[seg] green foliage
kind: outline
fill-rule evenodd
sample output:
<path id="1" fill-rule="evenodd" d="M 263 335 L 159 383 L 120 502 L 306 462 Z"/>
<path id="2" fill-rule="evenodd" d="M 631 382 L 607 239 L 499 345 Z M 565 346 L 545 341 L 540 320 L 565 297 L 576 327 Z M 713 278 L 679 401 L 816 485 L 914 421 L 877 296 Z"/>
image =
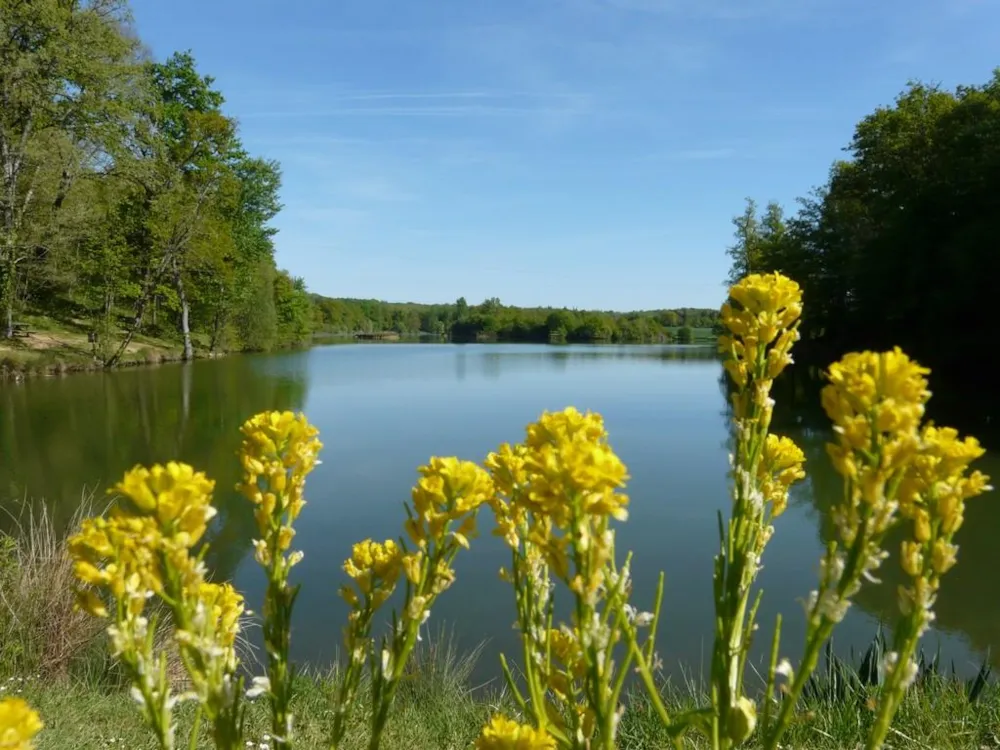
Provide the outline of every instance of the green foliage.
<path id="1" fill-rule="evenodd" d="M 30 3 L 0 0 L 0 28 L 13 30 L 0 41 L 0 86 L 5 102 L 0 115 L 0 309 L 5 319 L 0 333 L 7 336 L 14 313 L 47 315 L 74 329 L 84 327 L 93 335 L 93 355 L 110 367 L 135 350 L 131 343 L 145 334 L 171 335 L 181 344 L 184 358 L 193 357 L 195 341 L 206 341 L 208 349 L 263 349 L 305 341 L 316 317 L 302 285 L 277 271 L 271 222 L 279 210 L 280 167 L 275 163 L 249 155 L 241 145 L 236 122 L 223 111 L 224 97 L 188 52 L 175 53 L 162 61 L 145 61 L 130 28 L 126 0 L 91 0 L 75 3 L 47 0 Z"/>
<path id="2" fill-rule="evenodd" d="M 412 303 L 391 303 L 374 300 L 338 299 L 313 296 L 315 323 L 319 329 L 336 333 L 352 333 L 391 330 L 401 334 L 427 334 L 446 335 L 457 341 L 493 340 L 538 342 L 557 341 L 580 342 L 668 342 L 674 339 L 673 328 L 683 323 L 692 328 L 711 328 L 718 323 L 718 310 L 691 308 L 622 313 L 546 308 L 521 308 L 504 306 L 498 298 L 492 298 L 470 308 L 462 297 L 453 305 L 427 305 Z"/>
<path id="3" fill-rule="evenodd" d="M 779 271 L 799 281 L 808 302 L 802 324 L 801 362 L 823 365 L 851 348 L 883 349 L 896 344 L 933 368 L 938 379 L 935 389 L 947 395 L 938 407 L 961 411 L 969 418 L 981 418 L 983 398 L 996 405 L 991 354 L 981 343 L 987 338 L 995 282 L 1000 274 L 1000 256 L 993 250 L 1000 227 L 1000 69 L 985 84 L 948 89 L 912 82 L 891 105 L 878 108 L 859 122 L 847 147 L 849 158 L 833 165 L 825 185 L 799 202 L 798 211 L 784 218 L 777 207 L 760 217 L 752 203 L 737 222 L 748 217 L 755 230 L 752 244 L 755 271 Z M 733 253 L 732 275 L 745 274 L 744 254 Z"/>

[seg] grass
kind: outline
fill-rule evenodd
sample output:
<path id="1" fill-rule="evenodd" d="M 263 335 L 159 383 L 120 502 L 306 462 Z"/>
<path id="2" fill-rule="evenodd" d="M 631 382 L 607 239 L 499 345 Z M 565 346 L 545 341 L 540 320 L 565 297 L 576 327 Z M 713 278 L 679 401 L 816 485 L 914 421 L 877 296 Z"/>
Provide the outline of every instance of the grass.
<path id="1" fill-rule="evenodd" d="M 498 709 L 515 716 L 510 700 L 494 686 L 471 690 L 467 681 L 471 660 L 460 660 L 430 668 L 427 654 L 411 671 L 411 679 L 402 686 L 383 744 L 384 750 L 444 750 L 468 748 L 489 716 Z M 30 678 L 3 681 L 1 695 L 16 691 L 38 709 L 47 725 L 38 738 L 38 750 L 74 747 L 80 750 L 114 747 L 154 748 L 151 736 L 140 721 L 137 708 L 123 688 L 96 688 L 81 681 L 58 685 Z M 996 686 L 989 686 L 975 703 L 969 701 L 965 687 L 947 679 L 935 679 L 910 692 L 899 712 L 889 742 L 892 749 L 975 750 L 1000 747 L 1000 698 Z M 874 716 L 868 701 L 822 701 L 808 700 L 798 721 L 787 734 L 782 747 L 821 750 L 860 749 Z M 329 726 L 334 682 L 331 674 L 300 676 L 294 705 L 297 730 L 297 748 L 325 748 Z M 669 747 L 668 739 L 653 711 L 641 695 L 630 696 L 620 730 L 620 750 L 651 750 Z M 247 715 L 247 739 L 250 747 L 266 747 L 269 718 L 266 704 L 260 700 L 249 703 Z M 343 750 L 362 750 L 367 747 L 366 696 L 362 696 Z M 694 706 L 696 697 L 685 689 L 667 694 L 668 705 L 676 709 Z M 178 709 L 178 738 L 187 738 L 193 712 L 190 703 Z M 689 732 L 683 745 L 694 750 L 710 747 L 708 742 Z M 212 747 L 207 732 L 203 732 L 198 747 Z M 750 750 L 759 746 L 753 737 L 745 746 Z"/>
<path id="2" fill-rule="evenodd" d="M 0 339 L 0 378 L 20 379 L 26 376 L 60 374 L 101 369 L 104 363 L 95 356 L 87 337 L 88 327 L 84 321 L 73 319 L 63 321 L 44 316 L 26 314 L 18 316 L 17 321 L 27 323 L 31 335 L 8 340 Z M 133 366 L 181 360 L 182 348 L 180 341 L 137 334 L 123 355 L 119 366 Z M 203 336 L 193 334 L 197 350 L 199 344 L 204 345 Z"/>
<path id="3" fill-rule="evenodd" d="M 39 750 L 155 747 L 107 651 L 103 623 L 74 611 L 65 535 L 59 535 L 44 507 L 13 519 L 14 533 L 0 536 L 0 697 L 16 694 L 28 700 L 41 714 L 46 725 L 37 742 Z M 383 743 L 384 750 L 444 750 L 469 748 L 484 722 L 496 711 L 517 715 L 500 679 L 482 686 L 469 682 L 480 652 L 460 653 L 446 633 L 427 638 L 414 654 Z M 890 736 L 890 747 L 918 750 L 977 750 L 1000 747 L 1000 686 L 990 681 L 986 665 L 975 679 L 965 682 L 941 669 L 937 659 L 922 658 L 921 676 L 901 707 Z M 836 750 L 860 748 L 873 719 L 886 640 L 880 630 L 867 651 L 858 658 L 838 659 L 830 649 L 806 692 L 804 704 L 782 747 Z M 307 669 L 298 678 L 294 707 L 299 748 L 326 748 L 336 674 Z M 640 692 L 628 695 L 618 743 L 621 750 L 652 750 L 670 745 L 654 711 Z M 673 713 L 708 703 L 703 691 L 693 683 L 675 684 L 663 684 L 664 700 Z M 267 748 L 268 708 L 261 699 L 247 704 L 248 747 Z M 363 691 L 343 750 L 362 750 L 367 747 L 367 697 Z M 178 738 L 187 738 L 193 716 L 192 704 L 178 707 Z M 689 732 L 684 746 L 693 750 L 709 747 L 707 741 Z M 177 688 L 182 688 L 183 672 L 175 660 L 170 671 Z M 93 505 L 85 498 L 76 520 L 89 515 Z M 204 727 L 197 747 L 212 747 Z M 339 629 L 333 627 L 329 637 L 339 639 Z M 752 737 L 746 748 L 758 747 Z"/>

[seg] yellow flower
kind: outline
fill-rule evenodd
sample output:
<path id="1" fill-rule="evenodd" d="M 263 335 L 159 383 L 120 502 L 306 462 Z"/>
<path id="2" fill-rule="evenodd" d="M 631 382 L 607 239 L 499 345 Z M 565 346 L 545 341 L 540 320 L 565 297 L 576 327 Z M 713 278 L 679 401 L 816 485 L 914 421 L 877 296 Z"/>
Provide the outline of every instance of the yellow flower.
<path id="1" fill-rule="evenodd" d="M 145 592 L 161 593 L 163 588 L 163 576 L 160 563 L 160 552 L 167 546 L 153 517 L 128 517 L 116 509 L 110 518 L 91 518 L 84 521 L 79 532 L 69 539 L 69 551 L 74 563 L 74 574 L 80 583 L 108 589 L 117 599 L 124 599 L 127 591 L 137 594 Z"/>
<path id="2" fill-rule="evenodd" d="M 513 446 L 503 442 L 496 452 L 490 453 L 484 462 L 492 477 L 497 493 L 512 498 L 516 489 L 526 482 L 525 463 L 526 446 L 519 444 Z"/>
<path id="3" fill-rule="evenodd" d="M 729 295 L 736 305 L 726 302 L 721 309 L 721 321 L 731 334 L 720 337 L 719 352 L 731 354 L 731 363 L 725 365 L 739 388 L 743 388 L 752 370 L 756 377 L 774 379 L 791 360 L 789 350 L 799 336 L 793 327 L 802 313 L 801 290 L 796 282 L 778 273 L 749 275 L 730 288 Z M 766 371 L 759 371 L 762 349 L 774 344 L 763 361 Z"/>
<path id="4" fill-rule="evenodd" d="M 555 741 L 544 732 L 528 725 L 521 725 L 500 715 L 495 715 L 484 729 L 475 744 L 476 750 L 555 750 L 556 746 Z"/>
<path id="5" fill-rule="evenodd" d="M 190 547 L 199 541 L 206 531 L 208 521 L 217 513 L 211 504 L 214 482 L 208 479 L 204 473 L 195 471 L 190 465 L 170 461 L 166 466 L 156 465 L 149 468 L 137 466 L 125 474 L 121 481 L 108 491 L 121 494 L 129 499 L 141 515 L 150 515 L 156 519 L 164 535 L 174 539 L 183 546 Z"/>
<path id="6" fill-rule="evenodd" d="M 44 725 L 39 716 L 25 701 L 19 698 L 7 698 L 0 701 L 0 750 L 31 750 L 34 746 L 32 740 Z"/>
<path id="7" fill-rule="evenodd" d="M 779 273 L 750 274 L 731 287 L 729 296 L 740 304 L 744 312 L 761 319 L 761 316 L 773 316 L 776 329 L 786 328 L 796 321 L 801 314 L 801 289 L 795 281 Z M 770 343 L 767 339 L 762 343 Z"/>
<path id="8" fill-rule="evenodd" d="M 381 544 L 368 539 L 353 545 L 351 558 L 347 559 L 343 566 L 344 571 L 353 579 L 361 592 L 366 595 L 371 595 L 376 589 L 385 590 L 391 593 L 401 572 L 403 551 L 396 542 L 390 539 Z"/>
<path id="9" fill-rule="evenodd" d="M 870 451 L 878 435 L 907 435 L 915 433 L 924 414 L 926 403 L 930 396 L 926 376 L 930 371 L 912 360 L 897 347 L 891 351 L 879 353 L 869 352 L 849 353 L 830 367 L 827 376 L 830 383 L 822 390 L 822 404 L 827 414 L 834 424 L 843 446 L 853 450 Z M 892 455 L 897 465 L 903 463 L 908 455 Z"/>
<path id="10" fill-rule="evenodd" d="M 792 362 L 791 349 L 799 337 L 797 323 L 802 311 L 800 288 L 796 282 L 780 274 L 751 274 L 730 288 L 730 299 L 721 308 L 721 322 L 729 332 L 719 337 L 717 350 L 728 357 L 722 363 L 737 389 L 732 398 L 736 420 L 748 418 L 751 402 L 757 406 L 759 417 L 765 427 L 769 423 L 772 404 L 768 395 L 772 381 Z"/>
<path id="11" fill-rule="evenodd" d="M 524 467 L 526 475 L 525 491 L 514 499 L 515 504 L 534 513 L 550 517 L 559 528 L 567 528 L 571 515 L 570 501 L 579 502 L 581 513 L 623 520 L 627 518 L 628 497 L 618 491 L 625 486 L 628 476 L 626 466 L 606 442 L 607 435 L 601 415 L 592 413 L 582 414 L 572 406 L 560 412 L 545 412 L 538 421 L 528 426 Z"/>
<path id="12" fill-rule="evenodd" d="M 471 461 L 462 461 L 454 457 L 432 457 L 427 465 L 419 467 L 420 478 L 411 493 L 414 513 L 406 524 L 407 533 L 416 546 L 423 548 L 429 540 L 442 541 L 452 521 L 466 518 L 494 496 L 494 485 L 488 473 L 481 467 Z M 458 530 L 462 537 L 460 544 L 473 532 L 468 525 Z"/>
<path id="13" fill-rule="evenodd" d="M 202 582 L 198 590 L 198 601 L 204 607 L 210 626 L 208 630 L 216 634 L 218 643 L 227 648 L 232 648 L 240 629 L 239 621 L 244 611 L 244 598 L 228 583 L 219 584 L 208 582 Z"/>
<path id="14" fill-rule="evenodd" d="M 758 467 L 758 475 L 761 491 L 767 501 L 772 504 L 772 516 L 776 517 L 782 513 L 787 506 L 789 487 L 806 476 L 803 466 L 805 459 L 804 452 L 789 438 L 768 433 L 766 438 Z"/>
<path id="15" fill-rule="evenodd" d="M 244 480 L 237 488 L 258 507 L 257 521 L 262 535 L 266 537 L 271 533 L 271 523 L 276 515 L 287 514 L 286 525 L 296 519 L 305 503 L 303 493 L 306 475 L 317 465 L 322 444 L 318 439 L 318 430 L 308 422 L 304 414 L 272 411 L 257 414 L 246 421 L 241 428 L 243 439 L 239 455 L 244 469 Z"/>
<path id="16" fill-rule="evenodd" d="M 835 426 L 836 442 L 827 445 L 827 450 L 837 471 L 851 482 L 851 505 L 861 502 L 870 507 L 886 508 L 885 488 L 912 464 L 919 447 L 918 429 L 930 396 L 926 376 L 929 372 L 897 348 L 891 351 L 879 353 L 870 352 L 850 353 L 829 367 L 827 375 L 829 383 L 822 391 L 822 405 Z M 882 514 L 886 525 L 891 519 L 892 513 Z"/>

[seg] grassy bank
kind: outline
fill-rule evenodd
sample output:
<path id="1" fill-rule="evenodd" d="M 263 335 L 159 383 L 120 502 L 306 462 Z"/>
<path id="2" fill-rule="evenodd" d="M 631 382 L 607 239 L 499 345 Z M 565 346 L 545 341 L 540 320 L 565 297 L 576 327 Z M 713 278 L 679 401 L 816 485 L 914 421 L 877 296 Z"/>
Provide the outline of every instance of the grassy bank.
<path id="1" fill-rule="evenodd" d="M 51 375 L 103 369 L 103 362 L 95 354 L 87 335 L 88 327 L 81 321 L 62 321 L 43 316 L 24 315 L 16 319 L 28 326 L 28 335 L 7 339 L 0 339 L 0 378 L 15 378 L 38 375 Z M 182 343 L 178 340 L 137 334 L 124 353 L 120 363 L 123 367 L 179 361 L 182 355 Z M 204 353 L 203 341 L 195 334 L 196 356 Z"/>
<path id="2" fill-rule="evenodd" d="M 102 623 L 74 610 L 65 537 L 57 533 L 48 515 L 43 510 L 21 517 L 13 534 L 0 537 L 0 697 L 15 694 L 27 699 L 43 715 L 46 725 L 37 742 L 40 749 L 154 748 L 154 744 L 107 651 Z M 498 710 L 516 714 L 499 678 L 488 684 L 473 685 L 470 679 L 478 654 L 459 654 L 448 637 L 427 638 L 412 661 L 383 745 L 386 750 L 440 750 L 468 748 L 489 715 Z M 921 678 L 908 695 L 895 722 L 891 748 L 977 750 L 1000 747 L 1000 690 L 983 671 L 977 679 L 965 683 L 927 664 Z M 823 750 L 861 747 L 874 714 L 871 707 L 877 690 L 870 675 L 881 651 L 877 638 L 871 651 L 852 666 L 835 659 L 815 676 L 797 721 L 783 747 Z M 335 675 L 306 670 L 299 680 L 295 711 L 301 748 L 326 748 Z M 645 750 L 670 746 L 659 719 L 640 694 L 627 697 L 620 744 L 621 749 Z M 705 704 L 707 699 L 696 686 L 663 684 L 666 705 L 674 712 Z M 259 749 L 265 748 L 269 716 L 265 703 L 250 702 L 247 717 L 248 735 Z M 346 749 L 367 747 L 367 696 L 362 694 Z M 194 708 L 187 704 L 179 711 L 180 736 L 186 736 Z M 708 747 L 708 743 L 691 733 L 684 741 L 689 748 Z M 339 628 L 332 628 L 329 637 L 339 642 Z M 254 654 L 246 653 L 244 663 L 255 664 Z M 170 670 L 179 684 L 183 669 Z M 85 503 L 80 518 L 95 510 Z M 212 746 L 206 733 L 202 747 Z"/>
<path id="3" fill-rule="evenodd" d="M 496 709 L 515 713 L 504 696 L 484 686 L 472 692 L 467 681 L 467 662 L 452 662 L 452 666 L 434 667 L 425 659 L 414 668 L 412 679 L 403 685 L 382 746 L 386 750 L 444 750 L 470 747 L 483 724 Z M 124 690 L 91 686 L 84 682 L 54 683 L 14 677 L 5 679 L 3 694 L 17 691 L 40 711 L 47 724 L 38 739 L 38 749 L 152 748 L 156 745 L 139 719 L 137 707 Z M 979 750 L 1000 746 L 1000 699 L 994 686 L 972 704 L 962 686 L 945 680 L 934 680 L 913 691 L 901 707 L 888 746 L 918 750 Z M 874 714 L 857 695 L 858 700 L 812 701 L 805 705 L 803 719 L 790 730 L 782 747 L 839 750 L 861 747 Z M 323 748 L 329 730 L 333 680 L 315 675 L 300 678 L 294 707 L 300 748 Z M 670 746 L 658 718 L 638 699 L 630 702 L 623 718 L 619 747 L 623 750 L 653 750 Z M 267 746 L 268 711 L 262 701 L 250 702 L 247 717 L 248 737 L 260 748 Z M 344 748 L 351 750 L 368 747 L 363 702 Z M 185 737 L 194 712 L 190 705 L 179 712 L 179 736 Z M 675 694 L 668 704 L 676 709 L 692 704 L 685 694 Z M 701 738 L 689 733 L 684 747 L 701 748 L 710 746 Z M 211 747 L 207 732 L 200 746 Z M 758 747 L 753 737 L 745 747 Z"/>

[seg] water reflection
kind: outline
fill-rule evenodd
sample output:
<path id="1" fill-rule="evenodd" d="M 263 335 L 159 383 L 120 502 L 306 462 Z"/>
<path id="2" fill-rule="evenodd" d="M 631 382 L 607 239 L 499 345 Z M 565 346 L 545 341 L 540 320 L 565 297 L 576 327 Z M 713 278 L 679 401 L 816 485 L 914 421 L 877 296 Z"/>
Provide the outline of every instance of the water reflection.
<path id="1" fill-rule="evenodd" d="M 963 526 L 955 538 L 960 548 L 959 563 L 943 578 L 935 609 L 934 630 L 924 641 L 932 652 L 943 635 L 967 646 L 968 654 L 959 649 L 948 649 L 946 655 L 961 661 L 955 665 L 958 671 L 968 674 L 979 667 L 973 655 L 987 655 L 993 667 L 1000 667 L 1000 583 L 987 573 L 996 565 L 995 537 L 1000 528 L 1000 508 L 997 504 L 997 494 L 995 490 L 969 501 Z M 840 499 L 843 490 L 842 479 L 833 468 L 824 447 L 831 438 L 830 424 L 820 405 L 821 374 L 816 368 L 804 369 L 792 367 L 776 382 L 772 393 L 777 401 L 772 426 L 773 431 L 792 437 L 805 453 L 808 481 L 793 490 L 791 501 L 793 507 L 808 517 L 821 547 L 836 538 L 830 510 Z M 881 584 L 866 583 L 853 600 L 871 619 L 891 625 L 898 616 L 897 590 L 907 579 L 899 564 L 899 548 L 905 534 L 901 527 L 887 537 L 885 546 L 891 555 L 880 571 Z M 989 451 L 974 466 L 993 478 L 1000 478 L 1000 455 Z M 722 412 L 727 422 L 731 419 L 728 379 L 722 374 L 719 385 L 726 398 Z M 735 441 L 731 433 L 726 443 L 729 450 Z"/>
<path id="2" fill-rule="evenodd" d="M 502 442 L 522 439 L 524 426 L 542 412 L 570 405 L 603 413 L 614 446 L 630 469 L 631 518 L 619 531 L 618 547 L 635 551 L 636 603 L 649 603 L 659 569 L 668 576 L 661 641 L 667 666 L 686 665 L 697 675 L 710 648 L 712 559 L 718 548 L 715 512 L 728 506 L 727 458 L 732 438 L 722 369 L 711 347 L 393 344 L 328 346 L 290 354 L 245 357 L 0 386 L 0 501 L 9 509 L 25 496 L 47 498 L 64 520 L 79 501 L 82 486 L 104 488 L 131 465 L 179 458 L 193 463 L 216 479 L 221 513 L 213 530 L 211 566 L 258 602 L 264 582 L 249 553 L 254 524 L 248 503 L 236 497 L 238 427 L 248 415 L 267 408 L 303 409 L 322 432 L 323 462 L 309 480 L 308 501 L 295 542 L 307 555 L 295 572 L 303 587 L 298 604 L 294 648 L 296 658 L 324 664 L 336 656 L 344 610 L 336 595 L 342 561 L 356 539 L 396 537 L 418 465 L 434 454 L 480 459 Z M 841 487 L 824 454 L 826 421 L 803 385 L 781 378 L 776 386 L 775 429 L 796 439 L 807 453 L 810 480 L 797 488 L 765 556 L 761 580 L 765 593 L 754 659 L 762 658 L 769 642 L 768 625 L 779 611 L 785 615 L 784 654 L 795 657 L 804 621 L 799 601 L 815 586 L 817 559 L 831 532 L 827 511 Z M 972 503 L 960 537 L 960 563 L 946 578 L 937 609 L 945 656 L 970 669 L 976 654 L 1000 645 L 1000 598 L 992 579 L 992 536 L 1000 526 L 1000 505 L 987 496 Z M 435 609 L 434 622 L 456 626 L 461 645 L 469 647 L 490 639 L 480 676 L 496 676 L 496 651 L 515 652 L 510 590 L 495 574 L 510 558 L 484 517 L 483 535 L 457 563 L 458 581 Z M 887 566 L 883 585 L 866 587 L 837 636 L 838 646 L 863 648 L 874 631 L 875 619 L 892 617 L 898 571 Z M 1000 477 L 1000 458 L 991 453 L 981 468 Z"/>
<path id="3" fill-rule="evenodd" d="M 239 443 L 238 427 L 253 412 L 264 408 L 297 409 L 303 405 L 307 389 L 308 368 L 291 358 L 242 357 L 219 361 L 206 361 L 112 373 L 81 374 L 55 379 L 34 379 L 0 388 L 0 486 L 4 491 L 0 502 L 9 513 L 0 515 L 0 530 L 11 528 L 22 504 L 44 500 L 60 526 L 68 521 L 85 493 L 95 493 L 97 503 L 103 503 L 103 492 L 133 465 L 178 460 L 189 462 L 216 481 L 217 520 L 213 525 L 211 563 L 222 577 L 233 575 L 247 552 L 254 525 L 251 509 L 232 490 L 240 475 L 235 453 Z"/>

